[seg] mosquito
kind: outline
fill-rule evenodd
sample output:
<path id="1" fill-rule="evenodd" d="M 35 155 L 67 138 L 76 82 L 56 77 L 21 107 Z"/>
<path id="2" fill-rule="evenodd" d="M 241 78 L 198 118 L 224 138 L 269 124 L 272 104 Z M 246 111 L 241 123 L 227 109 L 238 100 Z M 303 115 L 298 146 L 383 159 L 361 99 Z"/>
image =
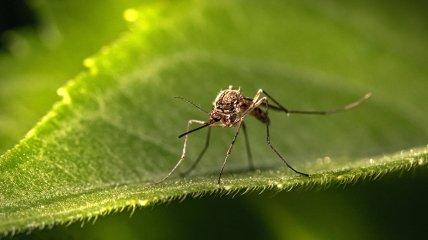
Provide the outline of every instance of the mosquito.
<path id="1" fill-rule="evenodd" d="M 176 97 L 194 106 L 205 113 L 209 114 L 209 118 L 207 121 L 195 120 L 189 120 L 187 126 L 187 130 L 178 136 L 178 138 L 184 138 L 182 153 L 181 157 L 172 169 L 165 177 L 158 181 L 158 183 L 162 182 L 171 176 L 181 164 L 185 158 L 189 134 L 195 132 L 204 128 L 208 128 L 204 147 L 193 164 L 183 175 L 187 175 L 195 168 L 202 158 L 209 146 L 211 131 L 211 127 L 224 127 L 235 128 L 235 133 L 231 143 L 227 151 L 222 165 L 219 174 L 217 182 L 221 185 L 221 178 L 227 162 L 241 129 L 244 134 L 248 160 L 250 170 L 254 168 L 247 130 L 244 120 L 249 115 L 254 117 L 266 125 L 266 143 L 270 148 L 282 161 L 287 167 L 296 173 L 303 176 L 309 177 L 311 175 L 297 170 L 288 163 L 286 159 L 274 146 L 271 142 L 270 135 L 270 125 L 269 110 L 280 111 L 290 114 L 327 115 L 349 110 L 355 108 L 370 97 L 372 93 L 368 93 L 356 101 L 342 107 L 323 111 L 290 110 L 282 105 L 263 89 L 259 89 L 253 98 L 245 97 L 241 92 L 241 88 L 233 89 L 233 85 L 228 88 L 220 91 L 213 102 L 213 109 L 209 112 L 190 101 L 182 97 Z M 201 126 L 191 129 L 189 128 L 193 124 L 198 124 Z"/>

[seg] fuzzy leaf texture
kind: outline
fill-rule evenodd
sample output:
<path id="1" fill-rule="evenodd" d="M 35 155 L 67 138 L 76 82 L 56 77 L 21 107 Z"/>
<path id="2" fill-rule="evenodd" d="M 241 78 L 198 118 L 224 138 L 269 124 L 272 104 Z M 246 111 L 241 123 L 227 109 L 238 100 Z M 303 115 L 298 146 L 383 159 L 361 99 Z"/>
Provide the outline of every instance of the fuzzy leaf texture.
<path id="1" fill-rule="evenodd" d="M 112 211 L 151 205 L 189 195 L 198 196 L 210 193 L 232 193 L 267 189 L 290 190 L 296 187 L 316 188 L 374 178 L 387 173 L 403 172 L 426 164 L 428 135 L 426 95 L 427 62 L 426 29 L 426 16 L 411 9 L 407 12 L 414 19 L 397 23 L 394 12 L 384 12 L 381 7 L 331 2 L 323 6 L 311 1 L 181 1 L 155 3 L 124 11 L 125 19 L 130 22 L 129 30 L 113 43 L 103 48 L 98 54 L 83 61 L 86 70 L 57 91 L 62 98 L 19 144 L 4 154 L 0 160 L 0 232 L 5 233 L 38 228 L 54 224 L 94 218 Z M 254 161 L 259 171 L 248 171 L 243 135 L 239 138 L 227 165 L 221 187 L 216 182 L 216 177 L 233 134 L 232 129 L 214 129 L 210 147 L 205 157 L 191 176 L 183 178 L 177 174 L 188 168 L 204 145 L 205 130 L 191 135 L 189 142 L 189 158 L 172 178 L 158 186 L 151 183 L 165 176 L 179 158 L 183 141 L 176 136 L 183 132 L 189 119 L 207 120 L 207 116 L 187 104 L 174 100 L 173 96 L 186 96 L 208 109 L 215 95 L 229 85 L 240 86 L 247 96 L 252 97 L 259 88 L 265 89 L 288 108 L 313 110 L 333 108 L 351 102 L 371 90 L 374 97 L 358 108 L 348 112 L 329 116 L 297 116 L 271 111 L 272 141 L 294 167 L 313 175 L 309 178 L 296 175 L 285 167 L 266 145 L 264 126 L 252 118 L 247 120 Z"/>

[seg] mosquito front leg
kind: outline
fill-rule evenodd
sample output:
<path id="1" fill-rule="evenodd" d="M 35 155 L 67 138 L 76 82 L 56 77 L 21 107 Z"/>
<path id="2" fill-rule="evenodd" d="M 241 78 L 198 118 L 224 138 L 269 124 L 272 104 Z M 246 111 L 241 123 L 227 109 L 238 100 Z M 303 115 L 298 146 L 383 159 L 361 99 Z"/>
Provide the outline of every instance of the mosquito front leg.
<path id="1" fill-rule="evenodd" d="M 185 137 L 183 145 L 182 154 L 179 160 L 170 172 L 163 178 L 156 183 L 158 183 L 162 182 L 172 175 L 178 167 L 182 162 L 186 155 L 187 143 L 188 139 L 188 135 L 183 136 Z M 189 131 L 191 124 L 196 123 L 196 124 L 205 125 L 206 123 L 206 122 L 198 120 L 189 120 L 187 126 L 187 132 Z"/>
<path id="2" fill-rule="evenodd" d="M 221 182 L 221 177 L 225 167 L 227 161 L 229 156 L 231 153 L 233 147 L 235 143 L 241 127 L 243 122 L 240 122 L 238 126 L 237 125 L 237 129 L 231 144 L 230 145 L 227 151 L 224 161 L 222 165 L 222 167 L 219 173 L 218 182 L 219 185 Z"/>
<path id="3" fill-rule="evenodd" d="M 204 148 L 203 149 L 200 153 L 197 159 L 196 160 L 189 169 L 182 174 L 183 177 L 188 175 L 198 164 L 204 155 L 206 151 L 209 146 L 211 131 L 211 127 L 209 127 L 207 131 L 206 139 Z"/>

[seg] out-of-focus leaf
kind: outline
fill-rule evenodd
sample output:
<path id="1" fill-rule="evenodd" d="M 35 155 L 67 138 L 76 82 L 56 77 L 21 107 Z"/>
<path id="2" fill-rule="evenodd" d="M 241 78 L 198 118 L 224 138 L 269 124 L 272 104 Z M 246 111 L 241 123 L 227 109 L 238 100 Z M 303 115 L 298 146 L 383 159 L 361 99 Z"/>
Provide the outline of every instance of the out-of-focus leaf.
<path id="1" fill-rule="evenodd" d="M 123 11 L 140 1 L 131 0 L 121 1 L 83 1 L 79 0 L 65 1 L 32 1 L 32 6 L 38 12 L 40 25 L 37 30 L 21 29 L 6 32 L 2 37 L 9 40 L 9 53 L 3 53 L 0 57 L 0 154 L 18 142 L 51 107 L 54 102 L 58 100 L 56 90 L 77 73 L 83 70 L 82 61 L 85 57 L 98 51 L 100 47 L 112 41 L 121 32 L 126 30 L 126 23 L 122 18 Z"/>

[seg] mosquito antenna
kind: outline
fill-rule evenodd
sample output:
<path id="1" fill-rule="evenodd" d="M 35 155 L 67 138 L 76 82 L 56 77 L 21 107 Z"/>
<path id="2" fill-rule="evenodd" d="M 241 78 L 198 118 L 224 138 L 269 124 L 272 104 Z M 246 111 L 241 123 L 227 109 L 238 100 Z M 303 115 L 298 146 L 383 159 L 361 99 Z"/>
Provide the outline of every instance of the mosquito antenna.
<path id="1" fill-rule="evenodd" d="M 216 122 L 208 122 L 203 125 L 188 131 L 183 133 L 178 136 L 178 138 L 182 138 L 182 137 L 187 135 L 193 132 L 197 131 L 201 129 L 209 126 L 213 124 L 214 123 Z"/>
<path id="2" fill-rule="evenodd" d="M 174 98 L 179 99 L 188 103 L 199 109 L 199 110 L 204 112 L 208 114 L 209 112 L 203 109 L 203 108 L 189 100 L 183 97 L 179 96 L 175 96 Z"/>

